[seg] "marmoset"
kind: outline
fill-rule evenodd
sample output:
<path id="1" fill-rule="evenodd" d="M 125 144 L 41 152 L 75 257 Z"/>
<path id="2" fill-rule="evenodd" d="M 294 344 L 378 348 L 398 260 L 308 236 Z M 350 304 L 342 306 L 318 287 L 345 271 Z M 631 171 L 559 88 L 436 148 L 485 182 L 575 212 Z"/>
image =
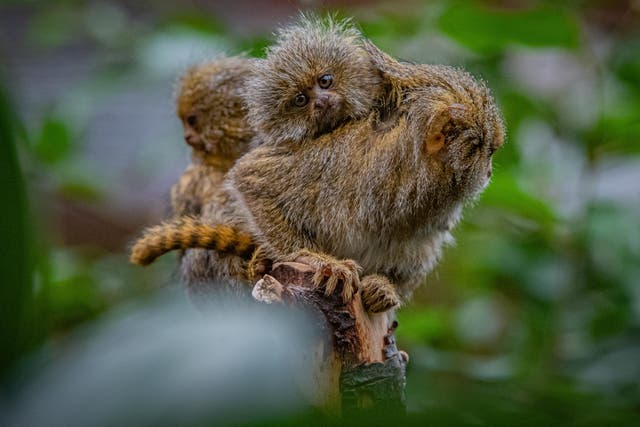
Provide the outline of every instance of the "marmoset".
<path id="1" fill-rule="evenodd" d="M 453 240 L 449 230 L 459 221 L 463 206 L 480 194 L 490 180 L 492 154 L 504 141 L 504 127 L 501 115 L 487 87 L 467 73 L 452 67 L 402 64 L 385 55 L 379 58 L 384 67 L 383 78 L 392 84 L 402 100 L 395 113 L 384 118 L 375 112 L 363 119 L 355 120 L 294 149 L 290 146 L 262 145 L 244 156 L 229 173 L 224 185 L 233 207 L 225 222 L 205 221 L 210 224 L 229 224 L 240 234 L 248 234 L 272 260 L 315 259 L 321 275 L 336 266 L 344 283 L 342 296 L 352 295 L 357 285 L 357 265 L 332 258 L 323 263 L 323 253 L 357 262 L 365 274 L 381 274 L 391 279 L 401 297 L 406 300 L 436 264 L 444 244 Z M 144 248 L 144 237 L 141 248 L 157 250 L 153 257 L 163 253 L 160 246 Z M 197 247 L 198 236 L 183 241 Z M 141 258 L 134 252 L 132 259 Z"/>
<path id="2" fill-rule="evenodd" d="M 315 138 L 334 129 L 349 120 L 366 117 L 381 100 L 383 90 L 381 77 L 364 48 L 364 38 L 350 20 L 336 20 L 330 17 L 303 16 L 299 22 L 280 29 L 276 35 L 276 43 L 267 49 L 265 61 L 255 62 L 255 70 L 247 85 L 246 98 L 249 122 L 260 135 L 257 143 L 276 144 L 286 142 L 298 143 L 306 139 Z"/>
<path id="3" fill-rule="evenodd" d="M 192 162 L 171 190 L 171 199 L 174 216 L 183 215 L 200 215 L 203 205 L 213 200 L 215 192 L 219 189 L 225 174 L 233 165 L 237 159 L 249 150 L 254 133 L 246 119 L 246 110 L 243 103 L 243 92 L 251 74 L 253 59 L 239 57 L 224 57 L 191 67 L 181 76 L 176 93 L 176 109 L 183 126 L 185 142 L 191 147 Z"/>

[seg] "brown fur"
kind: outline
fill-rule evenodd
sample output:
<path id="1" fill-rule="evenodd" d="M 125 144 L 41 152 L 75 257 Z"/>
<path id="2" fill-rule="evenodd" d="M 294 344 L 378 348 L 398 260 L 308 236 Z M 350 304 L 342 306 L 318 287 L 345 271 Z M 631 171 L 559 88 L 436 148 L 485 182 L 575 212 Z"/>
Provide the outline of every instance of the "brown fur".
<path id="1" fill-rule="evenodd" d="M 176 111 L 183 125 L 185 142 L 192 147 L 192 162 L 171 190 L 171 200 L 174 216 L 199 216 L 204 210 L 211 217 L 217 210 L 224 211 L 226 196 L 220 193 L 220 187 L 226 173 L 233 165 L 235 161 L 249 149 L 254 132 L 247 122 L 243 96 L 247 81 L 257 60 L 243 57 L 218 58 L 190 68 L 180 79 L 176 93 Z M 224 277 L 244 277 L 245 266 L 239 257 L 225 257 L 229 243 L 238 244 L 244 257 L 253 247 L 251 242 L 244 242 L 242 234 L 226 233 L 216 229 L 208 229 L 194 217 L 178 218 L 172 223 L 166 223 L 147 230 L 142 238 L 136 242 L 131 254 L 131 261 L 138 264 L 147 265 L 160 255 L 170 250 L 187 248 L 192 241 L 201 246 L 224 251 L 199 250 L 187 251 L 181 258 L 181 268 L 188 287 L 196 290 L 191 294 L 199 294 L 198 278 L 211 279 L 207 265 L 224 265 Z M 191 234 L 195 240 L 186 241 L 186 233 Z M 194 257 L 204 261 L 192 263 Z M 187 230 L 180 230 L 181 224 Z"/>
<path id="2" fill-rule="evenodd" d="M 244 94 L 249 110 L 248 119 L 263 137 L 256 139 L 257 143 L 299 142 L 330 131 L 335 127 L 349 120 L 366 116 L 377 104 L 382 93 L 381 79 L 363 47 L 363 37 L 350 21 L 336 21 L 330 18 L 303 17 L 299 23 L 282 28 L 278 33 L 276 46 L 269 48 L 266 61 L 253 61 L 253 71 Z M 190 167 L 173 189 L 174 211 L 198 214 L 199 205 L 192 209 L 180 200 L 194 204 L 208 197 L 175 197 L 184 194 L 188 196 L 205 193 L 217 183 L 217 178 L 223 174 L 209 166 L 196 164 Z M 229 256 L 219 259 L 219 254 L 189 251 L 183 259 L 183 275 L 187 282 L 197 286 L 207 276 L 213 257 L 224 264 L 230 262 L 235 265 L 234 271 L 252 277 L 264 269 L 268 261 L 254 255 L 248 272 L 244 270 L 244 262 Z M 332 264 L 326 255 L 318 258 L 306 257 L 327 276 L 327 289 L 332 291 L 339 274 L 358 279 L 357 270 L 352 262 Z M 309 96 L 308 108 L 299 109 L 291 105 L 290 98 L 301 91 Z M 176 235 L 174 229 L 169 225 L 153 229 L 153 233 L 166 233 L 163 239 L 167 240 Z M 179 114 L 185 124 L 185 138 L 190 130 L 186 120 L 191 111 L 182 107 L 179 101 Z M 319 87 L 319 78 L 328 74 L 334 79 L 328 88 Z M 187 99 L 198 98 L 208 92 L 184 90 Z M 160 255 L 157 245 L 147 248 L 149 259 Z M 353 290 L 351 286 L 344 286 L 344 298 L 350 298 Z M 152 241 L 147 236 L 136 244 L 138 251 L 142 251 L 144 242 Z M 211 277 L 225 278 L 214 272 Z M 191 92 L 204 94 L 191 97 Z M 202 78 L 188 79 L 197 82 Z"/>
<path id="3" fill-rule="evenodd" d="M 358 287 L 357 266 L 350 261 L 340 261 L 325 254 L 357 261 L 366 274 L 382 274 L 391 279 L 401 297 L 406 300 L 439 259 L 443 244 L 453 241 L 449 230 L 459 221 L 464 204 L 474 199 L 488 184 L 491 173 L 491 155 L 505 142 L 502 119 L 487 87 L 463 71 L 451 67 L 402 64 L 397 65 L 412 77 L 405 81 L 402 74 L 389 73 L 385 75 L 398 89 L 403 101 L 395 114 L 382 120 L 375 112 L 367 118 L 349 123 L 294 150 L 290 146 L 266 145 L 256 148 L 238 161 L 225 181 L 228 209 L 225 216 L 203 218 L 213 223 L 227 223 L 251 235 L 267 256 L 277 261 L 302 259 L 329 273 L 335 266 L 345 283 L 342 293 L 346 298 Z M 370 303 L 380 302 L 390 294 L 374 298 Z M 373 289 L 366 292 L 375 296 L 378 292 Z"/>
<path id="4" fill-rule="evenodd" d="M 504 143 L 503 121 L 487 87 L 464 71 L 444 66 L 397 64 L 402 69 L 406 67 L 409 80 L 389 72 L 384 76 L 397 87 L 403 100 L 394 115 L 381 121 L 375 112 L 366 119 L 353 122 L 298 148 L 271 146 L 258 147 L 241 159 L 230 173 L 225 183 L 227 190 L 236 198 L 238 216 L 249 219 L 253 233 L 275 260 L 288 259 L 302 249 L 354 260 L 363 267 L 365 274 L 383 274 L 394 282 L 401 297 L 407 299 L 439 259 L 443 245 L 452 240 L 450 230 L 459 220 L 464 204 L 474 199 L 488 184 L 491 173 L 491 155 Z"/>
<path id="5" fill-rule="evenodd" d="M 286 142 L 298 143 L 331 131 L 346 121 L 366 117 L 373 108 L 377 106 L 383 91 L 379 72 L 373 65 L 365 49 L 363 36 L 349 20 L 338 21 L 329 17 L 324 19 L 313 16 L 303 16 L 298 23 L 284 27 L 277 32 L 276 43 L 267 50 L 266 60 L 256 63 L 254 75 L 249 81 L 246 97 L 249 121 L 262 137 L 258 141 L 262 143 L 275 144 Z M 332 80 L 327 88 L 322 85 L 322 76 L 329 76 Z M 307 101 L 302 105 L 296 105 L 296 96 L 302 96 Z"/>
<path id="6" fill-rule="evenodd" d="M 172 188 L 171 193 L 172 206 L 174 215 L 199 215 L 203 205 L 209 202 L 219 188 L 226 172 L 232 167 L 236 160 L 248 150 L 254 133 L 246 119 L 246 112 L 243 102 L 243 93 L 251 72 L 254 60 L 243 57 L 230 57 L 217 59 L 190 68 L 180 79 L 176 95 L 176 111 L 183 125 L 185 142 L 192 147 L 192 163 Z"/>
<path id="7" fill-rule="evenodd" d="M 147 229 L 142 237 L 137 240 L 131 251 L 130 262 L 140 265 L 147 265 L 153 262 L 158 256 L 175 249 L 182 249 L 190 247 L 214 250 L 222 254 L 232 253 L 242 257 L 249 257 L 255 249 L 251 236 L 227 225 L 211 226 L 203 223 L 197 219 L 186 215 L 175 220 Z"/>
<path id="8" fill-rule="evenodd" d="M 361 282 L 361 295 L 363 303 L 367 311 L 374 313 L 385 312 L 399 305 L 400 301 L 394 286 L 387 277 L 375 274 L 371 274 L 364 277 Z"/>
<path id="9" fill-rule="evenodd" d="M 255 281 L 255 275 L 265 273 L 259 269 L 265 268 L 263 252 L 259 246 L 252 256 L 246 256 L 239 251 L 234 251 L 231 247 L 227 253 L 195 248 L 185 251 L 181 261 L 181 275 L 190 295 L 195 302 L 199 303 L 210 299 L 219 292 L 225 294 L 249 296 L 251 290 L 251 286 Z M 232 197 L 225 190 L 216 193 L 213 201 L 205 205 L 199 218 L 206 224 L 213 225 L 231 225 L 239 232 L 251 236 L 252 243 L 256 241 L 247 222 L 241 217 L 237 215 Z M 247 271 L 247 261 L 250 257 L 253 261 L 249 271 Z"/>

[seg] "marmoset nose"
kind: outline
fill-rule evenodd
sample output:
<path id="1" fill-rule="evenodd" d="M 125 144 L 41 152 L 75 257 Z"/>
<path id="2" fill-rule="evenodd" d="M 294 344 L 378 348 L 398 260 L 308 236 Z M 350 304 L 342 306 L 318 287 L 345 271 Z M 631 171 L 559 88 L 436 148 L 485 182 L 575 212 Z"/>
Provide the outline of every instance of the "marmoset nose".
<path id="1" fill-rule="evenodd" d="M 204 146 L 201 139 L 199 138 L 197 134 L 193 133 L 189 133 L 184 135 L 185 142 L 190 146 L 195 149 L 200 149 L 204 148 Z"/>
<path id="2" fill-rule="evenodd" d="M 327 95 L 319 95 L 314 101 L 314 108 L 317 109 L 323 110 L 327 108 L 329 104 L 329 96 Z"/>
<path id="3" fill-rule="evenodd" d="M 197 136 L 193 130 L 189 127 L 187 127 L 184 131 L 184 139 L 186 143 L 192 146 L 197 142 Z"/>

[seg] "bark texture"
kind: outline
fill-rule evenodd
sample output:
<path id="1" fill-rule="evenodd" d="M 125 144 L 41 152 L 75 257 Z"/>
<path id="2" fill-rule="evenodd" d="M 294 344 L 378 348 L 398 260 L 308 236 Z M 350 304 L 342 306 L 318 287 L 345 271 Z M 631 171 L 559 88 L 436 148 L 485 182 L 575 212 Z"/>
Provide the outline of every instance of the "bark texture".
<path id="1" fill-rule="evenodd" d="M 398 323 L 386 313 L 369 314 L 364 309 L 358 292 L 348 304 L 343 303 L 340 294 L 340 284 L 334 293 L 328 296 L 324 294 L 324 289 L 312 287 L 314 269 L 306 264 L 287 262 L 275 264 L 271 272 L 256 283 L 252 294 L 255 299 L 267 303 L 280 303 L 312 313 L 317 322 L 318 340 L 303 357 L 310 358 L 315 371 L 313 375 L 315 382 L 311 390 L 305 390 L 314 405 L 335 409 L 341 409 L 343 413 L 353 413 L 359 411 L 381 410 L 405 413 L 405 369 L 408 358 L 405 353 L 397 349 L 394 333 Z"/>

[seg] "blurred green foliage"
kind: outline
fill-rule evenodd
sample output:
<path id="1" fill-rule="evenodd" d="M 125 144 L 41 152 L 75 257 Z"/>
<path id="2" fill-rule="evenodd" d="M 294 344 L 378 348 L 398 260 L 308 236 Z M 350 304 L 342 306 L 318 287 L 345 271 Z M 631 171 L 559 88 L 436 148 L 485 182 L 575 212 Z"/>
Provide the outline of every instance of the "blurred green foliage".
<path id="1" fill-rule="evenodd" d="M 67 127 L 63 121 L 51 118 L 46 118 L 42 124 L 42 128 L 33 148 L 33 152 L 42 163 L 54 164 L 62 160 L 68 156 L 72 148 L 71 146 L 72 140 L 71 136 Z"/>
<path id="2" fill-rule="evenodd" d="M 445 34 L 458 42 L 479 53 L 486 54 L 499 53 L 512 44 L 536 47 L 559 47 L 573 49 L 578 47 L 579 39 L 579 30 L 577 24 L 571 15 L 565 11 L 547 7 L 543 8 L 517 11 L 500 11 L 480 6 L 471 2 L 461 2 L 447 8 L 438 19 L 438 27 Z"/>
<path id="3" fill-rule="evenodd" d="M 508 144 L 495 155 L 494 181 L 455 232 L 457 244 L 445 251 L 444 259 L 411 304 L 399 312 L 399 342 L 412 356 L 409 372 L 409 406 L 432 425 L 634 425 L 640 406 L 640 202 L 640 157 L 640 35 L 636 13 L 625 2 L 581 1 L 564 8 L 552 2 L 442 2 L 414 3 L 407 11 L 382 5 L 342 10 L 342 15 L 354 14 L 368 37 L 395 56 L 426 62 L 440 62 L 463 66 L 487 81 L 503 109 L 508 128 Z M 32 241 L 28 228 L 39 230 L 44 220 L 36 214 L 32 226 L 28 226 L 23 180 L 13 142 L 18 136 L 21 159 L 33 186 L 50 181 L 49 191 L 60 191 L 69 198 L 99 202 L 104 189 L 94 185 L 90 167 L 81 175 L 69 174 L 69 166 L 81 161 L 88 123 L 67 111 L 79 99 L 94 105 L 105 101 L 112 89 L 126 90 L 125 80 L 174 78 L 180 70 L 174 67 L 186 45 L 218 46 L 223 50 L 261 55 L 269 40 L 269 33 L 239 34 L 220 18 L 192 7 L 160 7 L 144 19 L 121 4 L 66 1 L 56 3 L 34 2 L 28 33 L 31 44 L 53 53 L 82 37 L 105 58 L 88 80 L 79 84 L 71 98 L 54 100 L 19 132 L 4 96 L 0 113 L 2 194 L 1 240 L 15 242 L 1 258 L 4 283 L 2 300 L 8 308 L 2 311 L 2 369 L 8 370 L 19 356 L 36 344 L 73 329 L 122 301 L 145 294 L 172 281 L 172 258 L 144 273 L 126 265 L 126 255 L 94 247 L 68 246 L 42 232 Z M 609 16 L 619 15 L 620 27 L 611 27 Z"/>
<path id="4" fill-rule="evenodd" d="M 4 88 L 0 87 L 0 138 L 3 142 L 0 147 L 0 204 L 5 209 L 0 218 L 0 240 L 5 243 L 0 250 L 0 270 L 3 275 L 4 286 L 0 286 L 0 300 L 3 301 L 4 308 L 0 325 L 0 346 L 2 350 L 0 358 L 0 375 L 6 374 L 6 370 L 15 363 L 18 356 L 26 350 L 25 342 L 28 338 L 30 332 L 25 329 L 29 306 L 32 300 L 31 289 L 31 275 L 30 238 L 27 222 L 28 217 L 24 182 L 18 161 L 15 143 L 14 124 L 15 119 L 11 112 Z"/>

